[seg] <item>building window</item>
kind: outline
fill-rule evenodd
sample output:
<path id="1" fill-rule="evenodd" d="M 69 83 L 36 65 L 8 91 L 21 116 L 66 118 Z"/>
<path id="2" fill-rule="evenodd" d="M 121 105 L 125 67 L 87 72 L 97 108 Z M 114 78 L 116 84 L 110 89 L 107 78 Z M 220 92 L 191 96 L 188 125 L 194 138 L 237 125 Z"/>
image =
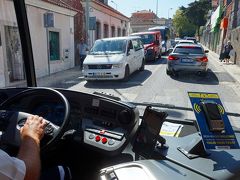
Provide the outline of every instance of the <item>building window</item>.
<path id="1" fill-rule="evenodd" d="M 120 37 L 121 35 L 121 28 L 118 28 L 117 32 L 117 36 Z"/>
<path id="2" fill-rule="evenodd" d="M 126 36 L 126 30 L 124 28 L 122 31 L 122 36 Z"/>
<path id="3" fill-rule="evenodd" d="M 96 37 L 95 35 L 97 41 L 98 38 L 99 39 L 101 39 L 101 23 L 100 22 L 96 22 Z"/>
<path id="4" fill-rule="evenodd" d="M 109 36 L 109 26 L 106 24 L 104 24 L 104 38 L 108 38 Z"/>
<path id="5" fill-rule="evenodd" d="M 49 53 L 50 61 L 60 60 L 60 49 L 59 32 L 57 32 L 49 31 Z"/>
<path id="6" fill-rule="evenodd" d="M 115 27 L 113 25 L 111 28 L 111 37 L 115 37 Z"/>

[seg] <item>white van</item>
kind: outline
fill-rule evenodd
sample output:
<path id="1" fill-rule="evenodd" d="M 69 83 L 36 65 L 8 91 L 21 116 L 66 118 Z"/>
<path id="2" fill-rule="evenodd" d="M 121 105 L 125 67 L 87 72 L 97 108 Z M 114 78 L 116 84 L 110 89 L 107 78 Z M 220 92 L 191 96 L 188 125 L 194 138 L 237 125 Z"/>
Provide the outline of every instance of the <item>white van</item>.
<path id="1" fill-rule="evenodd" d="M 130 74 L 137 70 L 144 70 L 145 62 L 143 44 L 142 46 L 141 38 L 137 36 L 133 36 L 129 37 L 122 37 L 108 38 L 96 40 L 91 50 L 85 59 L 83 63 L 83 74 L 86 80 L 113 80 L 122 79 L 127 80 Z"/>

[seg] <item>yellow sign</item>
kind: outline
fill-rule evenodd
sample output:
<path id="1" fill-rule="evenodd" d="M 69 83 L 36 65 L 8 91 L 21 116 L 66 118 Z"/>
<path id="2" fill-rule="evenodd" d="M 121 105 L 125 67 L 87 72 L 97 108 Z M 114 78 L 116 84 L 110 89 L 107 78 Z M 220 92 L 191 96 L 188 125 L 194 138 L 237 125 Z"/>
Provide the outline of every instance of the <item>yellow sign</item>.
<path id="1" fill-rule="evenodd" d="M 189 93 L 189 97 L 195 98 L 210 99 L 219 99 L 219 96 L 216 94 L 201 93 Z"/>

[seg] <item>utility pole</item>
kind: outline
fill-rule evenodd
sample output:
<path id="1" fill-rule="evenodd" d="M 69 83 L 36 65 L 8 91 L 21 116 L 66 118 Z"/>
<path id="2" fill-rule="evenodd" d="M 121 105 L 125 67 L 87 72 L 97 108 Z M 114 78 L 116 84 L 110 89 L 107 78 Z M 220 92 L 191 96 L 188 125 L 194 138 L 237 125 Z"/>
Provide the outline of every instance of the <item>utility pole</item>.
<path id="1" fill-rule="evenodd" d="M 86 36 L 87 44 L 89 44 L 89 1 L 91 0 L 86 0 L 85 3 L 86 1 L 85 11 L 86 25 L 85 24 L 86 28 Z"/>
<path id="2" fill-rule="evenodd" d="M 169 14 L 170 10 L 174 9 L 173 8 L 169 8 L 168 11 L 168 20 L 170 18 Z"/>
<path id="3" fill-rule="evenodd" d="M 156 16 L 158 16 L 158 0 L 157 0 L 156 5 Z"/>

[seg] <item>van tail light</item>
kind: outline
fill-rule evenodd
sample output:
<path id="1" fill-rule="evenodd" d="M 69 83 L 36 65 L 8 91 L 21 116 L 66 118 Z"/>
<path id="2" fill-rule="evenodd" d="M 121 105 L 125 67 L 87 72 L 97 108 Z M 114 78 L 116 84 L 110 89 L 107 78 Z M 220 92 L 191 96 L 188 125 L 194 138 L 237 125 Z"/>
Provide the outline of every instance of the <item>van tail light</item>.
<path id="1" fill-rule="evenodd" d="M 202 62 L 208 62 L 208 58 L 205 56 L 201 58 L 197 58 L 197 61 Z"/>
<path id="2" fill-rule="evenodd" d="M 178 60 L 179 58 L 171 55 L 169 57 L 168 55 L 168 60 Z"/>

